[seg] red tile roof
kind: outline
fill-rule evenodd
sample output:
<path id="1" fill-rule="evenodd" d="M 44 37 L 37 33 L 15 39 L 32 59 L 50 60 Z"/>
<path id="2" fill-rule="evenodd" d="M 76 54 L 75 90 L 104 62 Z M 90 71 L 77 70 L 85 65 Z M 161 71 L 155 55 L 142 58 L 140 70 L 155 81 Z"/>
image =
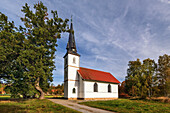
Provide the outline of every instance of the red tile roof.
<path id="1" fill-rule="evenodd" d="M 89 69 L 81 67 L 80 68 L 78 71 L 78 72 L 82 77 L 83 79 L 88 80 L 101 81 L 105 82 L 120 83 L 113 75 L 108 72 L 99 71 L 97 70 Z"/>

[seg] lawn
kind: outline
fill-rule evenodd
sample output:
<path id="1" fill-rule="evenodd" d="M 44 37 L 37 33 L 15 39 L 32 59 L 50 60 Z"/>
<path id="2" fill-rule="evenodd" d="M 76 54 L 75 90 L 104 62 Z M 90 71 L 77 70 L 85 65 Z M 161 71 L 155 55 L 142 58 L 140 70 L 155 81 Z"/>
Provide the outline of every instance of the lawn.
<path id="1" fill-rule="evenodd" d="M 45 98 L 62 98 L 64 96 L 60 96 L 50 95 L 45 95 Z M 10 95 L 0 95 L 0 100 L 5 99 L 10 99 L 11 98 Z"/>
<path id="2" fill-rule="evenodd" d="M 72 109 L 68 108 L 58 104 L 56 104 L 46 99 L 41 100 L 35 99 L 31 99 L 29 100 L 21 101 L 17 100 L 13 101 L 5 100 L 6 101 L 1 100 L 0 103 L 0 112 L 3 113 L 26 113 L 24 112 L 33 113 L 77 113 L 79 112 Z"/>
<path id="3" fill-rule="evenodd" d="M 154 113 L 152 112 L 159 113 L 157 112 L 162 113 L 170 113 L 170 103 L 165 103 L 152 101 L 138 100 L 121 99 L 116 100 L 102 101 L 92 101 L 79 103 L 82 104 L 89 106 L 103 109 L 111 111 L 113 111 L 121 113 L 137 113 L 135 112 L 144 113 Z"/>
<path id="4" fill-rule="evenodd" d="M 63 98 L 63 96 L 55 95 L 46 95 L 45 98 Z"/>
<path id="5" fill-rule="evenodd" d="M 11 96 L 7 95 L 3 96 L 5 95 L 1 96 L 0 94 L 0 100 L 5 99 L 9 99 L 10 97 Z"/>

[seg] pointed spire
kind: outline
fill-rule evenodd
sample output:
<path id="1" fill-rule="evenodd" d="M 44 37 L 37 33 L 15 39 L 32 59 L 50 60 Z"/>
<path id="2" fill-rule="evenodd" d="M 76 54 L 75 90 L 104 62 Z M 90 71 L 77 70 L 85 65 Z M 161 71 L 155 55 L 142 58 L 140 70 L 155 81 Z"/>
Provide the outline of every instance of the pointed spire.
<path id="1" fill-rule="evenodd" d="M 69 38 L 66 49 L 67 49 L 67 52 L 70 53 L 78 55 L 76 47 L 74 33 L 72 19 L 72 14 L 71 16 L 71 22 L 70 29 Z"/>

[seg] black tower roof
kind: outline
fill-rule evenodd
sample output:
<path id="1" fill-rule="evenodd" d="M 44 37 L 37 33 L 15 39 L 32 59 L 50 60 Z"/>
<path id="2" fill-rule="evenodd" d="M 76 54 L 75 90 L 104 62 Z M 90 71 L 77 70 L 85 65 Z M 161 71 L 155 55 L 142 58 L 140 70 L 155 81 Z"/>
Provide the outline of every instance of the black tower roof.
<path id="1" fill-rule="evenodd" d="M 71 18 L 71 22 L 70 29 L 69 38 L 66 49 L 67 49 L 67 53 L 65 54 L 69 54 L 68 53 L 80 56 L 77 52 L 75 41 L 74 33 L 72 20 Z M 65 56 L 64 55 L 64 57 L 65 57 Z"/>

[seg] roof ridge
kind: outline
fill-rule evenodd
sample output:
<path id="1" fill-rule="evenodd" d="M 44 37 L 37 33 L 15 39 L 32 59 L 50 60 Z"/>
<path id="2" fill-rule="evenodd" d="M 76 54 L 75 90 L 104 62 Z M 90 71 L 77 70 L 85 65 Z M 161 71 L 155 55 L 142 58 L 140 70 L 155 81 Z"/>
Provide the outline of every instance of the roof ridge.
<path id="1" fill-rule="evenodd" d="M 92 70 L 102 72 L 109 73 L 112 74 L 110 72 L 100 71 L 101 70 L 92 69 L 83 67 L 79 67 L 82 68 Z"/>

